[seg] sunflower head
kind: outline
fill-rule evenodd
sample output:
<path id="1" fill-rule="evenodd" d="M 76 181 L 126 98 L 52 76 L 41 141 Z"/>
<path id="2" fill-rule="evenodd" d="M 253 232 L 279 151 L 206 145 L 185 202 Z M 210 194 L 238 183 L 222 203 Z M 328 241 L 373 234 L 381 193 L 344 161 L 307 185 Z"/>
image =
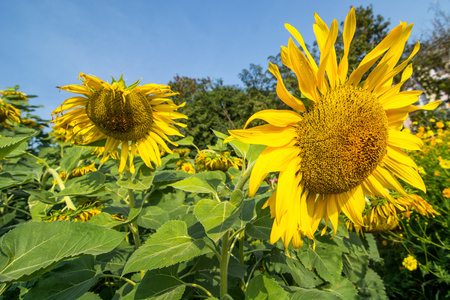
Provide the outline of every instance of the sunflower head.
<path id="1" fill-rule="evenodd" d="M 113 78 L 110 84 L 96 77 L 80 73 L 83 85 L 70 85 L 61 87 L 60 89 L 83 95 L 67 99 L 61 106 L 52 113 L 55 129 L 61 128 L 66 130 L 70 128 L 72 132 L 71 136 L 72 140 L 80 139 L 82 144 L 86 144 L 105 139 L 103 162 L 120 146 L 120 160 L 119 171 L 122 172 L 126 168 L 134 172 L 133 157 L 139 155 L 147 166 L 152 167 L 152 162 L 159 166 L 161 162 L 160 147 L 169 153 L 173 152 L 167 147 L 166 142 L 177 145 L 170 140 L 169 136 L 175 135 L 182 136 L 174 125 L 185 127 L 183 123 L 177 123 L 173 120 L 187 117 L 175 111 L 185 104 L 177 105 L 168 97 L 177 95 L 168 86 L 153 84 L 138 86 L 139 81 L 127 86 L 121 75 L 118 81 Z"/>
<path id="2" fill-rule="evenodd" d="M 277 65 L 269 63 L 269 70 L 277 80 L 276 92 L 278 97 L 293 110 L 264 110 L 252 115 L 242 130 L 231 130 L 229 141 L 235 138 L 248 144 L 258 144 L 267 146 L 254 165 L 250 179 L 249 190 L 251 196 L 255 195 L 261 183 L 269 173 L 279 172 L 277 188 L 264 206 L 270 208 L 274 221 L 271 236 L 271 243 L 281 239 L 287 248 L 290 243 L 297 248 L 302 246 L 302 237 L 314 238 L 314 234 L 323 219 L 327 227 L 330 222 L 336 234 L 340 212 L 361 230 L 369 226 L 378 231 L 377 226 L 392 228 L 396 226 L 397 205 L 389 190 L 406 195 L 398 178 L 425 192 L 425 186 L 417 171 L 417 166 L 402 150 L 419 150 L 423 143 L 420 138 L 401 130 L 408 113 L 420 109 L 435 109 L 440 102 L 434 102 L 420 108 L 412 104 L 417 101 L 422 91 L 401 91 L 401 86 L 412 76 L 412 66 L 410 62 L 419 49 L 419 42 L 404 61 L 399 62 L 413 26 L 403 22 L 395 28 L 363 58 L 357 67 L 349 74 L 348 56 L 357 25 L 355 11 L 352 7 L 346 18 L 342 34 L 343 40 L 343 54 L 339 60 L 335 47 L 339 26 L 335 19 L 329 27 L 316 13 L 313 27 L 321 57 L 318 65 L 307 47 L 299 31 L 289 24 L 284 25 L 294 38 L 290 38 L 286 47 L 281 47 L 281 62 L 297 76 L 301 98 L 287 89 Z M 371 213 L 363 216 L 367 199 L 386 199 L 386 203 L 375 205 Z M 268 124 L 245 129 L 249 123 L 256 119 L 265 120 Z M 397 74 L 401 74 L 401 80 L 395 85 L 393 80 Z"/>
<path id="3" fill-rule="evenodd" d="M 10 123 L 20 123 L 20 119 L 21 111 L 16 108 L 12 105 L 1 100 L 0 101 L 0 125 L 1 125 L 7 128 L 13 128 Z"/>

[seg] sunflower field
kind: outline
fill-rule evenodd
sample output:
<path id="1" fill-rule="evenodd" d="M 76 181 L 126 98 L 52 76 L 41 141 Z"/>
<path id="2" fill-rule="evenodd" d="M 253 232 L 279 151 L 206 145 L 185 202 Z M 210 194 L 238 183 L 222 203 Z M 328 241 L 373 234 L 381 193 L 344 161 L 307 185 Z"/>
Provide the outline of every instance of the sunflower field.
<path id="1" fill-rule="evenodd" d="M 213 130 L 213 143 L 199 147 L 190 131 L 188 117 L 182 112 L 191 102 L 178 99 L 182 93 L 171 85 L 134 83 L 127 85 L 122 77 L 108 82 L 89 74 L 79 73 L 80 83 L 58 87 L 68 97 L 52 114 L 51 122 L 34 115 L 33 96 L 19 91 L 19 85 L 0 91 L 0 299 L 80 299 L 84 300 L 121 299 L 445 299 L 450 297 L 450 204 L 450 125 L 448 104 L 435 101 L 419 107 L 415 105 L 423 91 L 403 90 L 403 86 L 413 74 L 412 60 L 421 47 L 419 43 L 412 45 L 410 53 L 403 55 L 413 25 L 404 22 L 392 29 L 353 69 L 349 67 L 351 44 L 357 25 L 355 11 L 353 7 L 347 15 L 341 34 L 336 19 L 329 26 L 316 14 L 314 30 L 321 56 L 315 60 L 297 29 L 286 23 L 286 28 L 292 36 L 281 49 L 281 64 L 296 74 L 295 91 L 280 65 L 271 62 L 268 69 L 276 80 L 274 87 L 279 104 L 277 108 L 263 107 L 234 127 L 232 119 L 222 104 L 230 130 Z M 335 45 L 338 35 L 343 39 L 342 55 L 338 55 Z M 198 89 L 196 82 L 189 81 L 189 88 Z M 412 123 L 408 128 L 402 126 L 407 119 Z"/>

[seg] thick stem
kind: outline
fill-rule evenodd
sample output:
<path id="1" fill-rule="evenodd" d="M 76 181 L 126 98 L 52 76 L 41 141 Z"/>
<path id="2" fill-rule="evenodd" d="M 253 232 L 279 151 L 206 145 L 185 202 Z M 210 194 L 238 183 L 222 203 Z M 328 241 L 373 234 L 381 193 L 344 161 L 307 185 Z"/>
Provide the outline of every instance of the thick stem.
<path id="1" fill-rule="evenodd" d="M 248 180 L 250 178 L 251 172 L 254 166 L 255 162 L 253 162 L 248 168 L 247 170 L 242 176 L 236 185 L 234 190 L 242 190 L 245 184 Z"/>
<path id="2" fill-rule="evenodd" d="M 223 300 L 227 293 L 227 285 L 228 267 L 229 257 L 228 252 L 229 236 L 230 232 L 228 230 L 223 237 L 222 242 L 221 260 L 220 263 L 220 279 L 221 277 L 220 286 L 220 298 Z"/>
<path id="3" fill-rule="evenodd" d="M 136 220 L 134 220 L 129 226 L 131 231 L 133 235 L 133 238 L 135 242 L 135 246 L 137 250 L 140 246 L 140 239 L 138 226 Z M 128 189 L 129 199 L 129 205 L 130 209 L 134 208 L 135 204 L 134 197 L 134 192 L 132 189 Z M 129 180 L 131 180 L 129 172 L 127 170 L 127 176 Z"/>

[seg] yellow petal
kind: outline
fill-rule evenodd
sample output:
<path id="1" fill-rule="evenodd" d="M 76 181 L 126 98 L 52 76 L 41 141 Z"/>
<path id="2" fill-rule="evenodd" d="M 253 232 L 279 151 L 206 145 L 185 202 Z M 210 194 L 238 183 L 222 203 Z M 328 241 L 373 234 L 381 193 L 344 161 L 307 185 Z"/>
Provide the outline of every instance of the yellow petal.
<path id="1" fill-rule="evenodd" d="M 338 70 L 339 75 L 341 83 L 345 83 L 346 78 L 348 70 L 348 56 L 351 42 L 353 38 L 356 28 L 356 21 L 355 10 L 353 6 L 346 17 L 344 25 L 343 35 L 344 49 L 344 54 L 340 62 Z"/>
<path id="2" fill-rule="evenodd" d="M 127 160 L 129 152 L 129 148 L 128 141 L 122 141 L 121 149 L 121 153 L 119 169 L 119 173 L 120 173 L 124 170 Z"/>
<path id="3" fill-rule="evenodd" d="M 394 161 L 387 156 L 383 157 L 383 162 L 385 165 L 394 175 L 426 193 L 426 188 L 424 183 L 422 179 L 418 173 L 414 169 L 409 166 Z"/>
<path id="4" fill-rule="evenodd" d="M 295 128 L 291 127 L 278 127 L 268 124 L 264 125 L 253 127 L 249 129 L 241 130 L 229 130 L 230 135 L 236 138 L 245 143 L 250 144 L 256 144 L 265 145 L 273 147 L 280 147 L 285 145 L 291 142 L 296 136 Z"/>
<path id="5" fill-rule="evenodd" d="M 279 127 L 285 127 L 291 125 L 295 125 L 299 123 L 302 119 L 300 115 L 293 111 L 268 109 L 269 110 L 264 110 L 256 113 L 251 116 L 247 121 L 244 127 L 244 130 L 252 120 L 261 119 L 267 122 L 272 125 Z"/>
<path id="6" fill-rule="evenodd" d="M 249 191 L 251 198 L 255 195 L 262 181 L 266 177 L 268 173 L 275 172 L 284 171 L 290 163 L 295 165 L 298 153 L 298 149 L 294 147 L 281 147 L 283 148 L 266 147 L 260 155 L 257 160 L 252 171 L 250 179 L 249 187 Z"/>
<path id="7" fill-rule="evenodd" d="M 278 96 L 285 104 L 289 106 L 295 110 L 300 112 L 304 112 L 306 110 L 303 103 L 298 99 L 291 94 L 286 88 L 283 82 L 283 80 L 279 72 L 279 70 L 277 66 L 271 63 L 269 63 L 269 70 L 277 79 L 277 84 L 276 91 Z"/>
<path id="8" fill-rule="evenodd" d="M 292 26 L 291 25 L 286 23 L 285 26 L 285 27 L 294 37 L 300 45 L 303 50 L 308 58 L 308 59 L 311 64 L 312 69 L 316 72 L 317 72 L 318 68 L 317 64 L 316 64 L 314 59 L 308 50 L 304 41 L 301 35 L 297 30 L 297 29 Z"/>
<path id="9" fill-rule="evenodd" d="M 396 130 L 389 130 L 388 137 L 389 137 L 387 142 L 389 146 L 397 147 L 402 149 L 415 150 L 420 150 L 423 145 L 423 143 L 421 139 L 415 136 L 405 132 Z"/>
<path id="10" fill-rule="evenodd" d="M 362 218 L 362 214 L 364 210 L 365 206 L 365 197 L 361 187 L 359 186 L 350 191 L 339 194 L 336 194 L 337 201 L 339 206 L 347 217 L 355 224 L 360 226 L 364 226 L 364 222 Z"/>
<path id="11" fill-rule="evenodd" d="M 403 91 L 394 96 L 387 99 L 386 98 L 384 102 L 380 102 L 383 106 L 384 110 L 395 109 L 403 107 L 408 106 L 418 101 L 419 96 L 424 92 L 420 91 Z"/>

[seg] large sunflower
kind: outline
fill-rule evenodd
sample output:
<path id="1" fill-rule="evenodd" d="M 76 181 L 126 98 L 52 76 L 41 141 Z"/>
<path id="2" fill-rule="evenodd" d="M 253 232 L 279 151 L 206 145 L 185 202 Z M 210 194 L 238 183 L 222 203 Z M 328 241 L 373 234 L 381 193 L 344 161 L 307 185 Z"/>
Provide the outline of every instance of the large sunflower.
<path id="1" fill-rule="evenodd" d="M 113 80 L 110 84 L 96 77 L 80 73 L 82 80 L 82 85 L 71 85 L 60 87 L 60 89 L 83 95 L 65 100 L 61 106 L 52 112 L 52 117 L 57 116 L 53 121 L 55 128 L 71 129 L 72 138 L 79 143 L 81 138 L 81 144 L 88 144 L 99 140 L 106 139 L 103 155 L 102 163 L 121 145 L 119 172 L 123 172 L 129 158 L 129 170 L 134 173 L 133 156 L 140 155 L 146 165 L 152 167 L 151 161 L 160 167 L 161 161 L 158 144 L 168 152 L 173 153 L 166 145 L 166 141 L 175 145 L 168 136 L 175 135 L 182 136 L 174 125 L 185 127 L 184 123 L 174 123 L 173 119 L 188 118 L 184 115 L 175 111 L 185 104 L 177 105 L 167 97 L 178 94 L 173 92 L 166 85 L 150 84 L 138 86 L 138 82 L 126 87 L 122 77 L 117 81 Z"/>
<path id="2" fill-rule="evenodd" d="M 416 44 L 410 56 L 404 61 L 397 65 L 413 26 L 403 22 L 392 30 L 383 41 L 367 54 L 356 69 L 347 78 L 349 48 L 356 29 L 356 19 L 353 7 L 346 18 L 343 33 L 344 53 L 338 65 L 334 46 L 338 33 L 338 23 L 334 19 L 330 29 L 316 13 L 314 30 L 321 55 L 319 66 L 315 63 L 299 32 L 289 24 L 285 26 L 301 46 L 302 52 L 290 38 L 287 46 L 281 49 L 281 61 L 296 74 L 301 94 L 309 100 L 308 110 L 301 100 L 295 97 L 286 89 L 277 66 L 270 63 L 269 70 L 278 80 L 276 90 L 279 98 L 294 110 L 264 110 L 250 117 L 244 128 L 253 120 L 262 119 L 269 124 L 246 129 L 229 131 L 232 137 L 250 144 L 259 144 L 267 146 L 258 159 L 253 169 L 250 180 L 250 195 L 254 196 L 267 173 L 280 171 L 277 189 L 266 203 L 275 219 L 271 234 L 271 243 L 275 242 L 281 238 L 286 247 L 291 243 L 296 249 L 303 245 L 302 236 L 313 238 L 321 220 L 330 221 L 336 234 L 339 213 L 343 212 L 353 223 L 364 227 L 362 215 L 366 195 L 372 198 L 381 197 L 395 203 L 387 188 L 407 196 L 397 178 L 425 191 L 425 185 L 416 170 L 417 166 L 401 149 L 419 149 L 422 144 L 421 139 L 400 130 L 409 112 L 419 109 L 411 104 L 417 101 L 421 91 L 400 91 L 401 86 L 412 75 L 412 67 L 409 62 L 419 49 L 419 43 Z M 393 86 L 393 77 L 403 71 L 400 82 Z M 362 81 L 363 75 L 377 63 L 366 79 Z M 426 109 L 437 107 L 433 102 Z"/>

